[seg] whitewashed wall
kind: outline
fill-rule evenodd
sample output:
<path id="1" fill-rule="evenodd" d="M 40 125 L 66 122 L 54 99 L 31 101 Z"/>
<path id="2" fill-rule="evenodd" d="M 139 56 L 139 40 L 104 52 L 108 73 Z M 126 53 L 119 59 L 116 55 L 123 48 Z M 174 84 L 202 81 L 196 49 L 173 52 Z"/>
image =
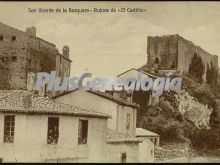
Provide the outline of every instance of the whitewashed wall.
<path id="1" fill-rule="evenodd" d="M 3 158 L 3 162 L 43 162 L 46 160 L 53 160 L 57 161 L 57 159 L 72 159 L 71 162 L 75 159 L 80 162 L 80 160 L 93 162 L 102 161 L 105 157 L 107 120 L 103 118 L 88 118 L 89 127 L 88 128 L 88 141 L 86 145 L 78 145 L 78 122 L 80 117 L 59 116 L 59 135 L 58 144 L 54 145 L 48 144 L 47 143 L 48 116 L 44 115 L 23 115 L 15 114 L 15 138 L 13 144 L 3 143 L 4 123 L 4 114 L 0 113 L 0 158 Z"/>
<path id="2" fill-rule="evenodd" d="M 94 111 L 100 112 L 111 115 L 113 117 L 109 119 L 108 118 L 107 127 L 109 128 L 118 131 L 122 133 L 128 134 L 134 137 L 135 137 L 136 123 L 137 108 L 131 108 L 133 107 L 119 105 L 118 103 L 96 95 L 92 93 L 78 90 L 76 91 L 75 91 L 59 97 L 54 100 L 57 102 L 63 103 L 67 104 L 81 107 L 82 108 L 91 109 Z M 127 114 L 131 115 L 130 129 L 128 131 L 126 128 L 126 122 Z"/>

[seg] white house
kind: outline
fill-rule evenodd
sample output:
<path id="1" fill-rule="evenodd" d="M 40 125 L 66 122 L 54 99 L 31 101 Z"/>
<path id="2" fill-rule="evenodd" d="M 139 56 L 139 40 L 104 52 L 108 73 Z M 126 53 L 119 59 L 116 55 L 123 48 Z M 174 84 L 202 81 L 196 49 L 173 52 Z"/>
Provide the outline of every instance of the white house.
<path id="1" fill-rule="evenodd" d="M 150 105 L 154 105 L 158 103 L 159 101 L 159 97 L 157 96 L 153 96 L 151 90 L 147 91 L 144 91 L 141 90 L 137 91 L 131 91 L 130 97 L 128 94 L 128 97 L 126 99 L 138 104 L 139 104 L 141 109 L 143 109 Z M 132 77 L 137 78 L 139 72 L 143 73 L 142 74 L 142 81 L 145 78 L 150 78 L 154 79 L 158 78 L 156 76 L 149 73 L 145 71 L 138 69 L 133 68 L 131 69 L 126 71 L 118 75 L 118 77 L 124 78 L 128 78 Z M 121 95 L 125 94 L 125 92 L 118 92 L 121 98 L 125 98 Z M 114 93 L 117 94 L 117 92 Z"/>
<path id="2" fill-rule="evenodd" d="M 88 109 L 92 109 L 92 110 L 110 115 L 111 117 L 108 121 L 107 126 L 108 128 L 124 134 L 127 134 L 132 137 L 135 137 L 136 125 L 136 120 L 137 112 L 139 108 L 139 105 L 129 101 L 125 101 L 119 98 L 113 96 L 107 93 L 95 91 L 87 91 L 75 90 L 53 97 L 54 98 L 56 102 L 61 103 L 68 104 L 73 106 L 77 106 Z"/>
<path id="3" fill-rule="evenodd" d="M 135 163 L 140 162 L 152 162 L 154 156 L 151 151 L 152 146 L 154 150 L 154 144 L 150 142 L 150 145 L 147 141 L 143 141 L 143 140 L 136 137 L 136 124 L 137 112 L 139 109 L 139 105 L 132 102 L 128 100 L 124 100 L 114 95 L 107 93 L 91 91 L 87 91 L 73 90 L 75 91 L 68 92 L 55 97 L 54 98 L 56 102 L 68 104 L 82 107 L 91 109 L 95 111 L 105 113 L 113 117 L 108 120 L 107 128 L 108 126 L 107 135 L 107 146 L 106 150 L 107 156 L 107 162 L 115 163 L 122 162 L 131 162 Z M 148 148 L 149 145 L 151 148 Z"/>
<path id="4" fill-rule="evenodd" d="M 53 100 L 35 95 L 30 92 L 22 90 L 0 90 L 0 158 L 2 162 L 103 162 L 106 158 L 106 147 L 107 121 L 109 115 L 81 108 L 54 102 Z"/>
<path id="5" fill-rule="evenodd" d="M 159 146 L 160 137 L 161 136 L 157 134 L 148 130 L 141 128 L 136 128 L 136 137 L 140 137 L 147 138 L 152 141 L 155 146 Z"/>
<path id="6" fill-rule="evenodd" d="M 159 146 L 159 135 L 155 133 L 145 129 L 141 128 L 136 128 L 136 137 L 141 141 L 141 145 L 139 145 L 139 154 L 140 152 L 139 158 L 139 162 L 154 162 L 154 158 L 155 146 Z"/>

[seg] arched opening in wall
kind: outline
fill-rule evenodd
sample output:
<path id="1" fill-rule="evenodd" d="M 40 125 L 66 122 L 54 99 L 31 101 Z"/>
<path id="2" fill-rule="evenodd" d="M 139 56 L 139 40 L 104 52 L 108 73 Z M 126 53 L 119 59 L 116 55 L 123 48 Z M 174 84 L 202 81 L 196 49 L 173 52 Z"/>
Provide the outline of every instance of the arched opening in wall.
<path id="1" fill-rule="evenodd" d="M 154 63 L 155 64 L 159 64 L 159 59 L 160 58 L 156 57 Z"/>

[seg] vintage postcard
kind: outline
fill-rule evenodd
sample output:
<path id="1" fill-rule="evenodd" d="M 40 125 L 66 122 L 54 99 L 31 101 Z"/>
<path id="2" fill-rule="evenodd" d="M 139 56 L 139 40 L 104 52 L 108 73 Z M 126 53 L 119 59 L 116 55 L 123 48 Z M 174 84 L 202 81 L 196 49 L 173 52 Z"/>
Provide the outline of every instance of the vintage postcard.
<path id="1" fill-rule="evenodd" d="M 84 1 L 15 1 L 11 2 L 1 1 L 0 6 L 0 163 L 28 163 L 32 162 L 45 163 L 90 163 L 94 162 L 103 163 L 220 163 L 220 46 L 220 2 L 193 2 L 157 1 L 153 2 L 141 1 L 98 1 L 94 2 Z"/>

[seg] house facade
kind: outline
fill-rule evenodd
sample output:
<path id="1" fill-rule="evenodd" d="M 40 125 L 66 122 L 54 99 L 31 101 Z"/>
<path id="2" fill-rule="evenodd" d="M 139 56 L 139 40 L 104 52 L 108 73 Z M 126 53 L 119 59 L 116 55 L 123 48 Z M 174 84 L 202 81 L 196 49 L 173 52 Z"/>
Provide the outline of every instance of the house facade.
<path id="1" fill-rule="evenodd" d="M 121 133 L 127 134 L 132 137 L 135 137 L 136 121 L 136 117 L 139 106 L 133 102 L 125 101 L 110 95 L 111 94 L 101 92 L 87 91 L 73 90 L 75 91 L 68 92 L 64 94 L 53 97 L 53 98 L 57 102 L 71 105 L 89 109 L 110 115 L 111 117 L 108 121 L 107 127 L 110 129 L 117 131 Z"/>
<path id="2" fill-rule="evenodd" d="M 119 92 L 119 97 L 133 102 L 138 104 L 139 105 L 141 110 L 147 108 L 147 106 L 152 105 L 154 105 L 158 103 L 159 102 L 159 98 L 158 96 L 154 96 L 152 95 L 152 91 L 151 89 L 147 91 L 140 90 L 138 91 L 131 91 L 130 95 L 127 95 L 127 96 L 125 99 L 122 95 L 121 97 Z M 118 75 L 118 77 L 124 78 L 126 79 L 132 77 L 137 78 L 137 77 L 140 72 L 142 73 L 142 77 L 141 80 L 145 79 L 146 78 L 152 78 L 153 80 L 157 78 L 156 76 L 141 69 L 137 69 L 133 68 L 131 69 L 126 71 Z M 117 94 L 116 92 L 115 94 Z"/>
<path id="3" fill-rule="evenodd" d="M 12 90 L 8 91 L 0 90 L 0 97 L 0 158 L 2 162 L 103 162 L 106 158 L 106 141 L 107 119 L 110 116 L 104 114 L 59 103 L 55 103 L 53 100 L 43 97 L 41 97 L 27 91 L 20 90 L 16 91 Z"/>
<path id="4" fill-rule="evenodd" d="M 131 101 L 122 99 L 116 95 L 112 95 L 108 93 L 91 91 L 84 91 L 77 90 L 68 92 L 52 98 L 57 102 L 76 106 L 85 107 L 94 111 L 105 113 L 112 117 L 108 120 L 107 127 L 108 127 L 107 131 L 106 152 L 106 162 L 115 163 L 123 163 L 127 162 L 131 163 L 144 162 L 154 162 L 154 153 L 151 152 L 149 146 L 155 145 L 151 142 L 143 142 L 143 140 L 136 137 L 137 110 L 139 112 L 139 105 Z"/>
<path id="5" fill-rule="evenodd" d="M 153 106 L 159 103 L 159 96 L 155 96 L 152 94 L 152 90 L 151 89 L 147 91 L 140 90 L 136 91 L 130 91 L 114 92 L 114 95 L 116 95 L 122 99 L 131 101 L 141 106 L 139 111 L 137 111 L 137 126 L 141 126 L 143 121 L 144 123 L 145 121 L 145 119 L 144 119 L 147 115 L 147 113 L 149 109 L 149 107 Z M 142 73 L 142 80 L 146 78 L 152 78 L 153 80 L 157 78 L 156 76 L 150 73 L 149 73 L 142 68 L 137 69 L 133 68 L 131 69 L 126 71 L 118 75 L 118 77 L 125 78 L 134 77 L 135 79 L 140 72 Z"/>

